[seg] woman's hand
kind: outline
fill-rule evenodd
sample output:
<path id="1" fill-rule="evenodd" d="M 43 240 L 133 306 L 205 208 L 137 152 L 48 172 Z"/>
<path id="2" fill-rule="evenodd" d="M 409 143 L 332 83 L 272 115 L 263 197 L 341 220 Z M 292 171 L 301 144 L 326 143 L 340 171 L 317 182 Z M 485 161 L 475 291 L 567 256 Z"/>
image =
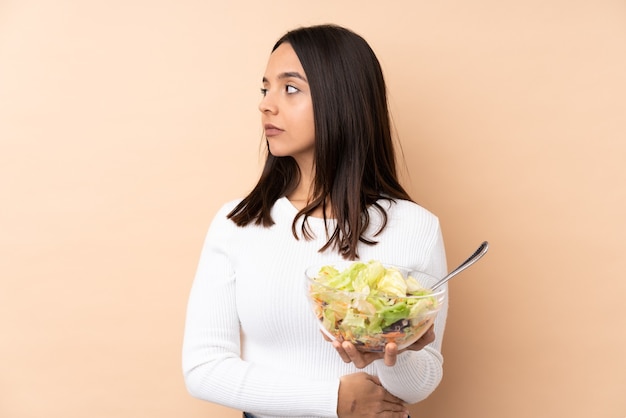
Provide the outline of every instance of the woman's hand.
<path id="1" fill-rule="evenodd" d="M 363 372 L 341 376 L 338 397 L 337 413 L 339 418 L 365 418 L 369 417 L 384 418 L 408 418 L 408 410 L 400 398 L 396 397 L 383 388 L 378 378 Z"/>
<path id="2" fill-rule="evenodd" d="M 394 366 L 396 362 L 398 354 L 406 350 L 419 351 L 435 340 L 434 325 L 432 325 L 415 343 L 400 351 L 395 343 L 388 343 L 385 347 L 384 352 L 359 352 L 352 343 L 346 341 L 340 342 L 336 340 L 332 342 L 333 346 L 339 354 L 343 361 L 347 363 L 352 362 L 357 368 L 362 369 L 374 361 L 383 358 L 386 366 Z M 329 339 L 325 336 L 328 341 Z"/>

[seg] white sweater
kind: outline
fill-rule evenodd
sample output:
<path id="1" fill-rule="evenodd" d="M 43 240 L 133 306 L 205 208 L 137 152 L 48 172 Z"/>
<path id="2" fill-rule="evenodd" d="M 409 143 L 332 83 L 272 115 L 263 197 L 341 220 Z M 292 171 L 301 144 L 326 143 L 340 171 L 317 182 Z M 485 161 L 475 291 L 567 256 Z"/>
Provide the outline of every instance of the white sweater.
<path id="1" fill-rule="evenodd" d="M 212 222 L 203 247 L 196 275 L 189 298 L 183 346 L 183 370 L 188 391 L 195 397 L 236 409 L 250 412 L 256 417 L 336 417 L 339 376 L 362 371 L 378 376 L 387 390 L 409 403 L 419 402 L 433 392 L 442 378 L 441 344 L 447 313 L 447 299 L 435 323 L 436 341 L 420 351 L 409 351 L 401 353 L 395 366 L 389 368 L 379 359 L 362 370 L 343 362 L 331 344 L 324 339 L 306 296 L 304 270 L 311 265 L 336 261 L 341 258 L 336 252 L 318 252 L 327 240 L 323 219 L 309 218 L 309 223 L 316 236 L 313 240 L 295 239 L 292 233 L 292 223 L 297 211 L 288 199 L 280 198 L 271 210 L 275 225 L 269 228 L 254 225 L 239 227 L 225 217 L 238 202 L 231 202 L 223 206 Z M 376 260 L 384 263 L 415 268 L 443 278 L 447 270 L 443 241 L 438 218 L 415 203 L 399 200 L 395 203 L 380 202 L 388 211 L 388 222 L 384 232 L 373 238 L 380 243 L 374 246 L 362 245 L 358 248 L 361 261 Z M 378 212 L 372 209 L 370 231 L 374 232 L 380 223 Z"/>

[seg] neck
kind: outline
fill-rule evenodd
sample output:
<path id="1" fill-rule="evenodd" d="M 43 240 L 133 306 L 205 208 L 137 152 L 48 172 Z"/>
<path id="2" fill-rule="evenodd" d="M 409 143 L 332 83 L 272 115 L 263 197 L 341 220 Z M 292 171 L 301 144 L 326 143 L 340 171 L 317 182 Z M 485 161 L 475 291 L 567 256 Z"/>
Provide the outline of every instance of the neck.
<path id="1" fill-rule="evenodd" d="M 312 165 L 305 165 L 299 164 L 300 172 L 300 181 L 296 187 L 287 197 L 290 202 L 299 210 L 305 208 L 313 199 L 315 174 Z M 310 216 L 323 218 L 323 210 L 321 206 L 308 215 Z M 331 215 L 327 212 L 327 216 Z M 326 210 L 329 210 L 328 206 Z"/>
<path id="2" fill-rule="evenodd" d="M 287 196 L 290 201 L 295 202 L 301 202 L 305 205 L 309 203 L 312 199 L 312 195 L 313 189 L 312 185 L 310 185 L 308 181 L 302 181 L 305 179 L 301 179 L 301 180 L 295 189 Z"/>
<path id="3" fill-rule="evenodd" d="M 307 160 L 305 164 L 303 161 L 297 161 L 300 174 L 300 180 L 295 188 L 287 197 L 293 201 L 303 201 L 305 204 L 312 200 L 313 194 L 315 174 L 312 162 Z"/>

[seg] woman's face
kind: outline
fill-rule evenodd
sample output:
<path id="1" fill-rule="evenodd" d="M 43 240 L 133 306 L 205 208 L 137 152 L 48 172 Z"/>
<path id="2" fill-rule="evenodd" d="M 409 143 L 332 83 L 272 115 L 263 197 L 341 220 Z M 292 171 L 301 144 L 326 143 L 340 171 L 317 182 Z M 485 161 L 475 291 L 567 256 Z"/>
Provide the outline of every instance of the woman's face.
<path id="1" fill-rule="evenodd" d="M 304 170 L 303 163 L 312 168 L 314 152 L 315 133 L 312 101 L 308 82 L 300 61 L 290 44 L 282 43 L 270 56 L 264 76 L 262 90 L 263 98 L 259 106 L 262 116 L 262 121 L 271 154 L 278 157 L 287 156 L 293 157 Z"/>

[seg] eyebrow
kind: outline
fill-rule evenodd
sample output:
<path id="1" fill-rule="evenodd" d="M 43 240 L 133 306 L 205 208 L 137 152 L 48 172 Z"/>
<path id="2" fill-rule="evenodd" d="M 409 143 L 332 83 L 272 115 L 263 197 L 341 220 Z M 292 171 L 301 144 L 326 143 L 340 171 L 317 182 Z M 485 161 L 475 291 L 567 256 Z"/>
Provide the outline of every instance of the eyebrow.
<path id="1" fill-rule="evenodd" d="M 298 72 L 284 72 L 280 74 L 279 74 L 277 78 L 279 79 L 296 78 L 308 83 L 308 82 L 304 76 Z M 261 80 L 265 83 L 270 81 L 265 77 Z"/>

